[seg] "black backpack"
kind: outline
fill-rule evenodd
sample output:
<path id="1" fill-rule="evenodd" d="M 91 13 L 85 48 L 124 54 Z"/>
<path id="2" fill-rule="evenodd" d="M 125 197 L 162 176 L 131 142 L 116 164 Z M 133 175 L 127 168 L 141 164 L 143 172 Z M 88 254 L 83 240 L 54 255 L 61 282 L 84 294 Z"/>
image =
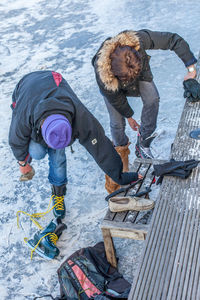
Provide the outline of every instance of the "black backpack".
<path id="1" fill-rule="evenodd" d="M 84 300 L 93 299 L 97 300 L 116 299 L 127 299 L 130 291 L 131 286 L 129 282 L 125 280 L 121 274 L 113 267 L 108 263 L 103 242 L 99 242 L 93 247 L 82 248 L 74 253 L 64 261 L 60 267 L 57 272 L 60 285 L 60 296 L 55 298 L 55 300 L 78 300 L 76 299 Z M 54 299 L 50 294 L 49 296 Z M 36 299 L 40 297 L 36 297 Z"/>
<path id="2" fill-rule="evenodd" d="M 130 289 L 130 285 L 117 270 L 118 269 L 112 267 L 107 261 L 103 242 L 100 242 L 93 247 L 83 248 L 77 251 L 73 254 L 62 264 L 58 270 L 58 276 L 60 284 L 60 289 L 61 297 L 55 298 L 58 300 L 72 300 L 79 299 L 81 300 L 94 299 L 98 300 L 103 299 L 127 299 Z"/>

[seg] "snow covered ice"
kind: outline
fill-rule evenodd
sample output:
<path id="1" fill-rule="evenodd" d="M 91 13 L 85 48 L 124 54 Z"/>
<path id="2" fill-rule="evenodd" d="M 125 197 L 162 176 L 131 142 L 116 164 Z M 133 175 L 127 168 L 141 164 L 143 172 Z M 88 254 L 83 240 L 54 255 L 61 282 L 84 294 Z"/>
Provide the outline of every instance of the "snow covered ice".
<path id="1" fill-rule="evenodd" d="M 93 56 L 104 39 L 126 29 L 138 30 L 144 28 L 153 30 L 177 32 L 187 41 L 197 58 L 199 49 L 199 31 L 200 3 L 195 0 L 188 1 L 184 0 L 152 1 L 109 0 L 105 1 L 93 0 L 70 1 L 66 0 L 33 0 L 1 0 L 0 5 L 0 99 L 1 103 L 0 118 L 0 185 L 1 189 L 0 204 L 0 230 L 1 236 L 0 259 L 1 270 L 0 275 L 0 299 L 13 300 L 33 299 L 33 297 L 51 293 L 54 297 L 59 294 L 59 288 L 56 271 L 63 260 L 77 250 L 83 247 L 91 246 L 103 239 L 99 226 L 106 212 L 107 204 L 104 200 L 106 193 L 104 186 L 104 175 L 92 158 L 77 141 L 74 145 L 74 155 L 67 148 L 68 168 L 68 177 L 69 181 L 66 199 L 67 214 L 64 220 L 68 227 L 59 240 L 58 244 L 61 254 L 57 259 L 50 262 L 44 260 L 36 255 L 30 261 L 30 250 L 23 241 L 24 237 L 31 237 L 37 229 L 26 217 L 20 216 L 21 229 L 17 229 L 16 216 L 16 211 L 21 210 L 31 213 L 43 211 L 47 208 L 51 192 L 47 177 L 48 171 L 48 164 L 46 159 L 39 162 L 33 161 L 36 174 L 33 180 L 27 183 L 19 183 L 19 168 L 8 144 L 8 133 L 11 116 L 11 97 L 15 86 L 22 76 L 29 72 L 44 69 L 54 70 L 61 73 L 71 86 L 82 101 L 101 123 L 110 138 L 109 119 L 103 99 L 98 90 L 91 62 Z M 154 79 L 161 97 L 158 121 L 159 136 L 155 140 L 153 144 L 153 152 L 157 158 L 165 159 L 169 157 L 170 146 L 173 141 L 184 103 L 182 83 L 186 70 L 181 60 L 173 53 L 169 51 L 146 51 L 152 56 L 151 63 Z M 131 283 L 132 282 L 142 251 L 144 242 L 122 239 L 116 239 L 116 248 L 119 259 L 119 269 Z M 130 99 L 131 105 L 135 112 L 135 118 L 139 121 L 142 105 L 140 98 Z M 136 139 L 135 133 L 127 126 L 127 132 L 132 142 L 131 162 L 134 158 L 134 146 Z M 50 214 L 45 218 L 39 221 L 45 227 L 54 216 Z"/>

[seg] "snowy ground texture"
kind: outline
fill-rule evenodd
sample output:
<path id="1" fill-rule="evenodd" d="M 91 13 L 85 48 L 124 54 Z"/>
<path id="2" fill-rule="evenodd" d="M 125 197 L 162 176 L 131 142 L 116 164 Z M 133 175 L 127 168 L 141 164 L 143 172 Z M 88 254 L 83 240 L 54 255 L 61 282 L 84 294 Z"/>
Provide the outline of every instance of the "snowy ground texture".
<path id="1" fill-rule="evenodd" d="M 0 177 L 0 233 L 1 237 L 0 258 L 0 300 L 15 300 L 32 299 L 36 296 L 50 293 L 54 296 L 59 295 L 59 288 L 56 272 L 62 261 L 76 250 L 84 247 L 91 246 L 102 239 L 101 232 L 99 227 L 107 208 L 107 204 L 104 200 L 106 193 L 104 189 L 104 175 L 84 148 L 77 143 L 74 144 L 74 155 L 67 148 L 69 185 L 66 198 L 67 214 L 64 220 L 68 227 L 58 242 L 61 254 L 56 261 L 48 262 L 35 255 L 30 261 L 30 249 L 25 245 L 23 238 L 32 236 L 37 228 L 25 217 L 21 218 L 22 229 L 17 229 L 16 218 L 16 211 L 23 210 L 31 213 L 44 211 L 48 204 L 50 196 L 50 186 L 47 179 L 48 168 L 47 160 L 33 163 L 37 173 L 31 183 L 20 183 L 18 179 L 20 174 L 15 160 L 8 145 L 8 133 L 11 116 L 10 104 L 12 92 L 16 84 L 24 74 L 35 70 L 48 69 L 59 72 L 63 75 L 86 106 L 99 119 L 109 136 L 109 121 L 107 111 L 97 87 L 91 62 L 92 57 L 102 41 L 106 38 L 126 29 L 132 29 L 136 30 L 144 28 L 155 30 L 177 32 L 187 40 L 193 52 L 197 57 L 200 46 L 199 41 L 199 28 L 200 6 L 199 1 L 195 0 L 188 1 L 184 0 L 145 0 L 141 1 L 131 0 L 102 0 L 61 0 L 0 0 L 0 75 L 0 164 L 1 168 Z M 161 98 L 158 122 L 159 136 L 153 143 L 155 157 L 165 159 L 169 157 L 170 149 L 184 104 L 182 82 L 186 70 L 183 64 L 174 53 L 167 51 L 148 51 L 152 55 L 151 64 L 155 79 Z M 143 242 L 121 239 L 116 239 L 115 243 L 119 260 L 119 269 L 129 281 L 133 280 L 143 246 Z M 141 110 L 141 99 L 130 99 L 131 104 L 135 111 L 136 118 L 139 122 Z M 132 144 L 131 162 L 134 158 L 134 146 L 136 135 L 127 128 Z M 52 214 L 41 221 L 44 226 L 53 218 Z"/>

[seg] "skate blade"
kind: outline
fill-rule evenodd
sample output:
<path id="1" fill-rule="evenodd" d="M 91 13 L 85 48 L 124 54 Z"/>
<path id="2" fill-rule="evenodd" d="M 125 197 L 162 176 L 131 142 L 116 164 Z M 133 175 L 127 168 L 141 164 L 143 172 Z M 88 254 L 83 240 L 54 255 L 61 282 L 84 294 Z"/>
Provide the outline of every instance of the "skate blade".
<path id="1" fill-rule="evenodd" d="M 47 260 L 51 260 L 55 258 L 53 256 L 52 258 L 46 255 L 44 251 L 39 247 L 41 246 L 39 246 L 33 251 L 43 258 Z M 28 240 L 30 241 L 26 241 L 28 242 L 26 243 L 29 248 L 33 249 L 35 248 L 35 244 L 30 243 L 32 242 L 32 240 Z"/>

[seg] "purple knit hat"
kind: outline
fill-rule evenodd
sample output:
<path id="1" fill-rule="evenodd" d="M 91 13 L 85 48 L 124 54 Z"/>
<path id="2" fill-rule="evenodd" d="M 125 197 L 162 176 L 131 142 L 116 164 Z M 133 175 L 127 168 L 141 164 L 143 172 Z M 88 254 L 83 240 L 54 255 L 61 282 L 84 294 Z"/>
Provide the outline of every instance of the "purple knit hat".
<path id="1" fill-rule="evenodd" d="M 68 146 L 71 140 L 72 130 L 71 124 L 65 116 L 58 114 L 54 114 L 47 117 L 44 122 L 41 129 L 42 131 L 42 135 L 44 140 L 49 147 L 53 149 L 60 149 L 64 148 Z"/>

